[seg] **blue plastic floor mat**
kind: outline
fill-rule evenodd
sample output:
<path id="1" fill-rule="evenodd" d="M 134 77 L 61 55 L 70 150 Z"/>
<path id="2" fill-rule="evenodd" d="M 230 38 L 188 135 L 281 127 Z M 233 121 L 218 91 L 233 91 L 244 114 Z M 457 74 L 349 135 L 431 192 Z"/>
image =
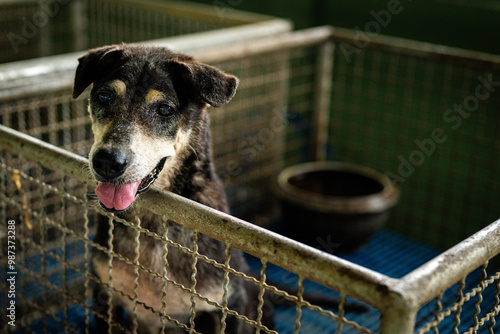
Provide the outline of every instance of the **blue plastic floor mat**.
<path id="1" fill-rule="evenodd" d="M 373 236 L 363 248 L 353 253 L 340 255 L 342 258 L 394 278 L 400 278 L 428 261 L 440 253 L 439 251 L 387 231 L 381 231 Z M 85 332 L 87 315 L 83 306 L 73 305 L 66 310 L 61 310 L 42 320 L 32 323 L 28 332 L 45 333 Z M 376 309 L 347 297 L 346 318 L 363 326 L 373 332 L 378 333 L 380 314 Z M 301 326 L 300 333 L 311 334 L 337 333 L 337 322 L 325 316 L 302 307 L 300 320 Z M 275 304 L 274 311 L 276 330 L 283 334 L 294 333 L 297 310 L 295 306 L 286 303 L 280 298 L 271 297 Z M 298 276 L 272 264 L 268 264 L 266 275 L 269 283 L 292 290 L 297 288 Z M 339 300 L 338 293 L 316 283 L 306 280 L 304 284 L 306 295 Z M 420 310 L 417 319 L 417 329 L 433 320 L 437 301 L 431 301 Z M 473 323 L 473 314 L 477 311 L 474 304 L 477 297 L 473 297 L 471 302 L 464 305 L 462 313 L 467 315 L 458 328 L 460 333 L 467 331 Z M 495 301 L 496 286 L 490 286 L 482 294 L 482 309 L 490 310 Z M 457 301 L 458 284 L 445 292 L 440 302 L 445 309 Z M 464 294 L 476 286 L 482 278 L 481 270 L 477 270 L 468 276 L 464 290 Z M 43 289 L 39 282 L 19 292 L 31 299 L 42 293 Z M 453 333 L 454 312 L 440 324 L 439 333 Z M 261 266 L 261 261 L 255 257 L 246 256 L 252 271 L 258 274 Z M 37 272 L 41 264 L 40 257 L 25 262 L 32 272 Z M 49 275 L 51 285 L 63 287 L 62 274 Z M 344 324 L 341 333 L 363 333 L 350 325 Z M 90 334 L 95 332 L 95 319 L 91 313 L 88 322 Z M 68 269 L 66 283 L 82 274 Z M 67 257 L 79 250 L 83 254 L 83 244 L 79 243 L 73 250 L 67 252 Z M 56 260 L 47 255 L 46 265 L 49 270 Z M 488 333 L 488 324 L 476 333 Z M 64 325 L 66 318 L 72 329 L 66 331 Z M 500 321 L 492 331 L 500 334 Z M 5 295 L 1 295 L 0 304 L 5 305 Z M 338 314 L 336 307 L 330 307 L 331 312 Z M 479 320 L 485 311 L 478 311 Z M 26 333 L 21 330 L 15 330 L 15 334 Z"/>
<path id="2" fill-rule="evenodd" d="M 436 256 L 439 252 L 426 246 L 408 240 L 390 232 L 383 231 L 374 235 L 364 247 L 352 253 L 337 255 L 349 261 L 394 278 L 400 278 Z M 373 332 L 378 332 L 380 316 L 380 311 L 347 297 L 347 306 L 345 312 L 346 318 L 357 323 Z M 329 333 L 337 333 L 337 322 L 329 317 L 307 309 L 303 309 L 300 319 L 301 325 L 300 333 L 316 333 L 320 334 Z M 276 330 L 284 334 L 294 333 L 297 311 L 295 307 L 285 306 L 277 306 L 275 310 Z M 293 289 L 297 288 L 298 276 L 273 265 L 268 265 L 266 272 L 269 283 Z M 317 296 L 339 300 L 340 296 L 337 292 L 307 280 L 304 283 L 304 295 Z M 257 258 L 249 257 L 248 261 L 253 271 L 258 272 L 262 263 Z M 355 327 L 343 324 L 342 333 L 363 333 Z M 338 314 L 337 308 L 330 308 L 333 313 Z"/>
<path id="3" fill-rule="evenodd" d="M 363 248 L 351 253 L 338 255 L 339 257 L 394 278 L 401 278 L 441 253 L 440 251 L 388 231 L 381 231 L 374 235 Z M 380 312 L 375 309 L 352 299 L 348 298 L 345 317 L 349 320 L 357 323 L 377 334 L 379 330 Z M 337 333 L 338 323 L 330 318 L 312 311 L 303 309 L 300 319 L 301 325 L 300 333 L 313 334 Z M 279 333 L 286 334 L 294 333 L 297 312 L 295 307 L 277 306 L 275 310 L 276 329 Z M 268 265 L 266 272 L 269 283 L 296 289 L 298 282 L 297 276 L 274 265 Z M 338 300 L 339 294 L 307 279 L 304 283 L 304 294 L 313 296 L 330 297 Z M 418 330 L 430 321 L 434 320 L 437 304 L 434 299 L 422 307 L 417 316 L 416 329 Z M 473 324 L 477 297 L 474 297 L 470 303 L 466 303 L 462 309 L 462 314 L 466 315 L 458 327 L 460 333 L 467 332 Z M 496 287 L 492 285 L 483 292 L 481 306 L 484 310 L 478 313 L 479 320 L 491 309 L 495 302 Z M 456 284 L 445 292 L 440 302 L 444 310 L 454 304 L 458 298 L 457 291 L 460 285 Z M 479 268 L 468 276 L 463 290 L 464 294 L 476 287 L 480 281 L 484 279 Z M 454 312 L 439 325 L 439 334 L 454 333 L 453 327 L 455 323 Z M 343 324 L 341 333 L 364 333 L 353 325 Z M 253 271 L 259 272 L 261 265 L 260 260 L 249 256 L 248 260 Z M 484 334 L 489 333 L 488 324 L 474 333 Z M 500 333 L 500 324 L 498 320 L 492 333 Z M 338 315 L 338 310 L 332 307 L 331 311 Z M 361 310 L 356 306 L 363 306 L 365 310 Z"/>

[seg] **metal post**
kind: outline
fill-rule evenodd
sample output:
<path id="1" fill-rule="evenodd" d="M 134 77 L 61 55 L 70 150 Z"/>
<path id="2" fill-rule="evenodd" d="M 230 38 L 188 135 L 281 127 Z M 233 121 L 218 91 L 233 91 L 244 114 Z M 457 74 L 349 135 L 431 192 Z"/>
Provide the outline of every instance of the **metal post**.
<path id="1" fill-rule="evenodd" d="M 326 150 L 328 139 L 328 134 L 330 106 L 330 99 L 332 79 L 333 62 L 335 45 L 332 41 L 328 40 L 321 44 L 318 51 L 315 88 L 314 105 L 314 146 L 313 159 L 319 161 L 326 160 Z"/>
<path id="2" fill-rule="evenodd" d="M 53 27 L 54 23 L 53 24 L 54 17 L 48 16 L 46 23 L 41 25 L 39 28 L 38 36 L 36 37 L 38 42 L 39 52 L 38 57 L 45 57 L 51 55 L 53 51 L 53 44 L 50 37 L 52 32 L 51 31 Z M 38 15 L 47 14 L 43 10 L 40 3 L 35 14 L 40 14 Z"/>
<path id="3" fill-rule="evenodd" d="M 73 1 L 70 5 L 70 12 L 72 27 L 73 43 L 72 47 L 73 51 L 85 50 L 88 46 L 88 18 L 81 14 L 86 12 L 87 8 L 86 3 L 82 0 Z"/>
<path id="4" fill-rule="evenodd" d="M 417 313 L 418 309 L 409 310 L 405 309 L 398 309 L 390 307 L 383 310 L 381 317 L 380 330 L 380 334 L 410 334 L 414 333 L 416 318 Z"/>

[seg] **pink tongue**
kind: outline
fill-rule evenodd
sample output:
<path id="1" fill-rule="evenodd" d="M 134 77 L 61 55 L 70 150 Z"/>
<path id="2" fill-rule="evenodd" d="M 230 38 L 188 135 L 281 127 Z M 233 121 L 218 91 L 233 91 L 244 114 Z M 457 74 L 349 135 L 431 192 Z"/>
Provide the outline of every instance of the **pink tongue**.
<path id="1" fill-rule="evenodd" d="M 130 206 L 135 199 L 138 188 L 141 181 L 136 181 L 138 182 L 127 184 L 119 185 L 108 183 L 100 183 L 95 190 L 95 192 L 99 199 L 101 203 L 105 206 L 110 209 L 114 208 L 114 209 L 119 211 L 124 210 Z"/>

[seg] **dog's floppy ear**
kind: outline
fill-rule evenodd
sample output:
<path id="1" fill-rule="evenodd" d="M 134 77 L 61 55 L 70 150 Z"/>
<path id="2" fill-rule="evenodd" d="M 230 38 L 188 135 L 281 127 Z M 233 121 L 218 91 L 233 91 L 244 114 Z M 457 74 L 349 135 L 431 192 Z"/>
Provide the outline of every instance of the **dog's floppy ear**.
<path id="1" fill-rule="evenodd" d="M 79 64 L 76 70 L 73 91 L 73 98 L 77 98 L 90 84 L 96 81 L 99 77 L 103 75 L 103 71 L 109 70 L 123 55 L 123 47 L 120 45 L 111 45 L 90 50 L 87 54 L 79 58 Z"/>
<path id="2" fill-rule="evenodd" d="M 236 92 L 239 81 L 237 77 L 223 72 L 215 67 L 190 59 L 188 60 L 174 60 L 175 65 L 180 66 L 184 69 L 187 74 L 187 77 L 195 91 L 202 100 L 214 107 L 219 107 L 224 105 L 232 99 Z"/>

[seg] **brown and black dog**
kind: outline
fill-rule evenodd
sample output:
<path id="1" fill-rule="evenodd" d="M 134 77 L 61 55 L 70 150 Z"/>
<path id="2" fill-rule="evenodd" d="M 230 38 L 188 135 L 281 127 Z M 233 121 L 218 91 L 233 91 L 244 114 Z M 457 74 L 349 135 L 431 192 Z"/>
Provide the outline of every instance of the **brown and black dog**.
<path id="1" fill-rule="evenodd" d="M 186 55 L 161 47 L 121 44 L 92 49 L 80 59 L 75 78 L 73 94 L 75 99 L 93 83 L 89 105 L 94 139 L 89 158 L 90 168 L 98 184 L 95 191 L 103 208 L 134 222 L 135 211 L 132 205 L 137 195 L 146 190 L 154 183 L 156 187 L 172 192 L 219 210 L 229 212 L 224 190 L 216 175 L 212 161 L 207 106 L 219 107 L 229 102 L 234 95 L 238 84 L 238 79 L 211 66 L 201 63 Z M 158 333 L 162 327 L 160 317 L 141 305 L 135 305 L 131 298 L 137 296 L 138 301 L 189 326 L 192 305 L 190 294 L 170 284 L 165 285 L 166 293 L 163 300 L 162 283 L 160 279 L 140 269 L 136 287 L 134 266 L 114 257 L 111 271 L 109 255 L 94 248 L 92 256 L 92 269 L 102 283 L 110 282 L 115 290 L 109 297 L 107 286 L 97 284 L 94 290 L 94 302 L 97 311 L 106 316 L 108 307 L 112 307 L 115 320 L 119 322 L 120 308 L 136 315 L 139 333 Z M 115 222 L 112 231 L 112 251 L 132 260 L 138 255 L 140 265 L 162 275 L 164 271 L 164 244 L 141 233 L 137 246 L 135 230 Z M 201 261 L 197 261 L 196 292 L 212 300 L 222 304 L 224 279 L 223 271 Z M 140 213 L 140 226 L 162 236 L 168 227 L 168 239 L 192 249 L 194 236 L 191 230 L 174 223 L 165 224 L 160 218 L 151 214 Z M 170 246 L 167 255 L 167 277 L 186 287 L 192 286 L 192 256 Z M 196 300 L 195 330 L 204 333 L 220 333 L 222 312 L 206 302 Z M 255 313 L 244 282 L 237 278 L 230 278 L 228 308 L 244 315 Z M 200 234 L 198 242 L 198 252 L 220 263 L 225 263 L 225 245 Z M 95 241 L 107 249 L 110 239 L 108 218 L 100 217 Z M 245 322 L 228 315 L 226 333 L 244 333 L 253 332 Z M 246 265 L 242 252 L 232 249 L 230 266 L 239 271 L 246 271 Z M 106 321 L 97 316 L 98 327 L 103 333 L 108 331 Z M 166 333 L 186 332 L 169 322 Z"/>

